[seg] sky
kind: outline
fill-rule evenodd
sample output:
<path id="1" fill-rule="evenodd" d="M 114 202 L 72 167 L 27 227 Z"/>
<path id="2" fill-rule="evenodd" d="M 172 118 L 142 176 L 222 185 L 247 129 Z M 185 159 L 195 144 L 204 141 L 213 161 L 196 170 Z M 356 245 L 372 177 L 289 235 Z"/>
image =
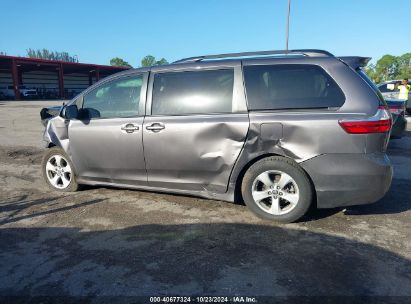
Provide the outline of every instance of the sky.
<path id="1" fill-rule="evenodd" d="M 287 5 L 287 0 L 110 0 L 71 0 L 67 1 L 43 0 L 0 0 L 1 13 L 0 24 L 0 50 L 8 55 L 25 56 L 28 48 L 65 51 L 78 56 L 80 62 L 103 64 L 108 64 L 112 57 L 121 57 L 137 68 L 144 56 L 150 54 L 159 58 L 164 57 L 171 62 L 184 57 L 219 53 L 284 49 Z M 291 0 L 290 38 L 289 43 L 290 49 L 305 48 L 325 49 L 336 55 L 358 55 L 372 57 L 374 61 L 385 54 L 399 55 L 411 51 L 410 24 L 411 1 L 373 0 Z M 404 30 L 404 38 L 400 37 Z"/>

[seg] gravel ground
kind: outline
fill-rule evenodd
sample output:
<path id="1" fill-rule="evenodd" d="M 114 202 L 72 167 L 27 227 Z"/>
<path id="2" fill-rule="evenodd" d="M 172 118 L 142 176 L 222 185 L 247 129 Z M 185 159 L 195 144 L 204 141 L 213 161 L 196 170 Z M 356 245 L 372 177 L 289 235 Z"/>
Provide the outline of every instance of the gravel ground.
<path id="1" fill-rule="evenodd" d="M 380 201 L 372 205 L 326 210 L 313 210 L 299 223 L 280 225 L 258 219 L 252 215 L 244 205 L 189 197 L 98 187 L 91 187 L 73 194 L 63 194 L 50 191 L 42 181 L 40 171 L 42 126 L 38 115 L 40 108 L 57 102 L 0 102 L 0 296 L 135 296 L 172 295 L 331 296 L 407 296 L 411 298 L 411 131 L 403 139 L 391 141 L 388 153 L 395 167 L 394 179 L 390 192 Z"/>

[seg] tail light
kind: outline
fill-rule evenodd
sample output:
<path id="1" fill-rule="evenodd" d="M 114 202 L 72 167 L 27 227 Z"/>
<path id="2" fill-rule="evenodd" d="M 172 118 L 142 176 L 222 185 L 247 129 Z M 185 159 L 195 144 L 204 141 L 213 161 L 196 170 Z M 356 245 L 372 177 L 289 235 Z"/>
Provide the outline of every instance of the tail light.
<path id="1" fill-rule="evenodd" d="M 357 134 L 380 133 L 385 133 L 390 131 L 392 124 L 392 118 L 390 113 L 384 106 L 380 106 L 377 111 L 375 115 L 367 119 L 363 120 L 345 120 L 339 121 L 340 126 L 349 134 Z"/>

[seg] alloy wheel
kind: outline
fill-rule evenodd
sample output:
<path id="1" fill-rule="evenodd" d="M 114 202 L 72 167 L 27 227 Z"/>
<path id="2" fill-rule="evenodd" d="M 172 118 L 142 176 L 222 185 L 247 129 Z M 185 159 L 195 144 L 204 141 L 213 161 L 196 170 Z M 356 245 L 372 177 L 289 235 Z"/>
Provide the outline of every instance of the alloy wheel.
<path id="1" fill-rule="evenodd" d="M 46 164 L 46 175 L 50 184 L 54 187 L 58 189 L 64 189 L 69 186 L 72 179 L 72 170 L 70 165 L 66 158 L 60 155 L 52 155 L 48 160 Z"/>
<path id="2" fill-rule="evenodd" d="M 298 185 L 292 177 L 286 173 L 278 170 L 269 170 L 271 171 L 266 171 L 258 175 L 253 182 L 252 187 L 252 196 L 257 206 L 265 212 L 274 215 L 283 215 L 292 211 L 297 205 L 300 197 Z"/>

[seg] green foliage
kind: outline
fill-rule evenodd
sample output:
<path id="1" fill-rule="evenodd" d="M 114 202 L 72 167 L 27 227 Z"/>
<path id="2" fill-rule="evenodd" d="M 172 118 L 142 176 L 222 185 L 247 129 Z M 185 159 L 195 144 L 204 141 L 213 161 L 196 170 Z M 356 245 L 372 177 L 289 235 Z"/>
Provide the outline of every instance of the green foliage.
<path id="1" fill-rule="evenodd" d="M 41 49 L 43 50 L 37 49 L 38 50 L 32 49 L 31 48 L 25 51 L 27 51 L 27 56 L 31 58 L 36 58 L 52 60 L 56 60 L 70 62 L 78 62 L 78 60 L 77 55 L 70 55 L 70 54 L 66 52 L 50 51 L 46 49 Z"/>
<path id="2" fill-rule="evenodd" d="M 411 53 L 407 53 L 400 56 L 395 56 L 387 54 L 382 57 L 374 64 L 369 64 L 365 69 L 366 72 L 374 82 L 379 83 L 389 80 L 407 78 L 411 78 Z"/>
<path id="3" fill-rule="evenodd" d="M 400 56 L 398 58 L 398 77 L 396 77 L 400 79 L 407 78 L 407 79 L 411 78 L 411 53 L 407 53 Z"/>
<path id="4" fill-rule="evenodd" d="M 168 64 L 168 61 L 164 58 L 162 58 L 158 61 L 156 61 L 156 65 L 161 65 Z"/>
<path id="5" fill-rule="evenodd" d="M 146 55 L 141 61 L 141 66 L 144 67 L 148 67 L 157 65 L 161 65 L 168 64 L 168 62 L 165 58 L 161 58 L 161 59 L 157 61 L 155 57 L 151 55 Z"/>
<path id="6" fill-rule="evenodd" d="M 110 59 L 110 64 L 111 66 L 126 67 L 132 68 L 132 67 L 129 63 L 118 57 L 117 57 Z"/>
<path id="7" fill-rule="evenodd" d="M 155 65 L 155 63 L 156 61 L 154 56 L 148 55 L 144 57 L 141 61 L 142 68 L 143 67 L 147 67 Z"/>

